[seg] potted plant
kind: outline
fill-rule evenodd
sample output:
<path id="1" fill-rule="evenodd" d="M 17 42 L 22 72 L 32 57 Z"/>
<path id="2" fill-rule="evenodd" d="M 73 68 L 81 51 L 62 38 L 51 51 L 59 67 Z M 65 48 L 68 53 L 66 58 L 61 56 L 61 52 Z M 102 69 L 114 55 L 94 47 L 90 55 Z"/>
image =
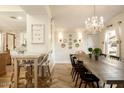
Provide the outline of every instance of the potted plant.
<path id="1" fill-rule="evenodd" d="M 89 57 L 92 58 L 92 56 L 93 48 L 88 48 L 89 53 Z"/>
<path id="2" fill-rule="evenodd" d="M 99 48 L 95 48 L 93 51 L 93 52 L 95 56 L 95 60 L 97 61 L 99 56 L 102 52 L 103 51 Z"/>

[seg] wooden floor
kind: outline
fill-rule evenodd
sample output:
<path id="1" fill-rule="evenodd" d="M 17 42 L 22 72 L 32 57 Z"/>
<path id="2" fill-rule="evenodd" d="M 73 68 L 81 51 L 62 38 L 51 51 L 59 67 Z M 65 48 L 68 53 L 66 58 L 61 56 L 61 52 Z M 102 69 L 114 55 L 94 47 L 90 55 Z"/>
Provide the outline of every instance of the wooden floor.
<path id="1" fill-rule="evenodd" d="M 70 64 L 56 64 L 53 70 L 52 77 L 53 80 L 52 83 L 50 87 L 53 88 L 72 88 L 74 84 L 73 85 L 71 74 L 70 76 L 71 66 Z"/>
<path id="2" fill-rule="evenodd" d="M 72 80 L 71 73 L 70 75 L 71 68 L 71 64 L 55 64 L 55 65 L 52 72 L 52 82 L 48 82 L 48 83 L 43 85 L 43 82 L 41 85 L 43 86 L 38 86 L 43 88 L 45 87 L 46 89 L 47 87 L 50 88 L 74 88 L 74 82 Z M 12 70 L 11 66 L 7 66 L 7 74 L 3 76 L 0 77 L 0 86 L 1 88 L 5 88 L 9 87 L 10 79 Z M 77 85 L 77 88 L 80 82 L 80 79 Z M 22 85 L 23 86 L 20 86 L 24 88 L 25 86 L 24 87 L 22 83 Z M 85 84 L 82 84 L 82 88 L 84 85 Z M 109 87 L 109 85 L 107 86 L 106 84 L 106 87 Z M 24 81 L 21 82 L 23 83 Z"/>
<path id="3" fill-rule="evenodd" d="M 46 86 L 42 86 L 42 87 L 57 88 L 73 88 L 74 84 L 72 81 L 72 78 L 70 74 L 71 69 L 71 65 L 69 64 L 55 64 L 55 65 L 52 72 L 52 82 L 48 84 L 50 85 Z M 6 75 L 1 76 L 0 79 L 0 86 L 1 88 L 5 88 L 9 87 L 11 74 L 12 70 L 11 66 L 7 65 L 9 66 L 6 67 L 7 71 Z M 22 87 L 24 87 L 23 85 Z"/>

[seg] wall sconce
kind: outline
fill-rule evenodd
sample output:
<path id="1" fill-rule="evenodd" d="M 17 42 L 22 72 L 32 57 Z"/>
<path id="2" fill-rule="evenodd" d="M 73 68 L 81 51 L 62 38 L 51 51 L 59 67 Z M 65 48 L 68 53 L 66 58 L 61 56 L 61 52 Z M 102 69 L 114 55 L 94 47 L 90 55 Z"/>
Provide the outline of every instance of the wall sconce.
<path id="1" fill-rule="evenodd" d="M 81 42 L 81 39 L 79 39 L 79 42 Z"/>
<path id="2" fill-rule="evenodd" d="M 81 42 L 82 38 L 82 33 L 80 32 L 78 32 L 78 41 Z"/>
<path id="3" fill-rule="evenodd" d="M 59 39 L 60 42 L 62 42 L 62 39 Z"/>
<path id="4" fill-rule="evenodd" d="M 58 35 L 59 42 L 62 42 L 63 40 L 63 36 L 62 32 L 59 32 Z"/>

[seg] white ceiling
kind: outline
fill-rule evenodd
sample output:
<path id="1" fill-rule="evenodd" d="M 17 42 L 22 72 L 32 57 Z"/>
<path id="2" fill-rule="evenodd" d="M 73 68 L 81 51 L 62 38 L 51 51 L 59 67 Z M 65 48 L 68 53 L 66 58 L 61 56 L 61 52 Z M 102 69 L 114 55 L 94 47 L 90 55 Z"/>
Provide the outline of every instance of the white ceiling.
<path id="1" fill-rule="evenodd" d="M 31 14 L 39 14 L 37 15 L 42 14 L 48 14 L 46 10 L 46 7 L 48 6 L 44 5 L 22 5 L 20 6 L 26 13 Z"/>
<path id="2" fill-rule="evenodd" d="M 48 9 L 49 10 L 47 6 L 41 5 L 23 5 L 19 6 L 15 5 L 11 6 L 13 5 L 6 5 L 4 6 L 0 6 L 0 31 L 4 31 L 19 32 L 26 31 L 26 14 L 39 14 L 37 15 L 42 14 L 48 14 L 49 16 L 48 11 L 49 13 Z M 12 17 L 17 17 L 20 16 L 22 17 L 22 20 L 20 20 L 9 18 Z"/>
<path id="3" fill-rule="evenodd" d="M 15 32 L 26 31 L 26 16 L 24 12 L 0 12 L 0 30 L 2 31 L 6 31 Z M 12 18 L 10 17 L 22 17 L 22 19 L 20 20 Z"/>
<path id="4" fill-rule="evenodd" d="M 93 14 L 93 6 L 91 5 L 55 5 L 57 6 L 53 5 L 51 6 L 50 7 L 51 11 L 57 27 L 59 28 L 63 28 L 69 30 L 73 30 L 75 29 L 84 27 L 84 23 L 87 18 L 92 16 Z M 98 6 L 97 4 L 96 9 L 96 15 L 99 16 L 103 16 L 105 21 L 106 22 L 116 15 L 124 10 L 124 6 L 119 6 L 115 5 L 109 6 L 111 5 L 100 5 Z"/>
<path id="5" fill-rule="evenodd" d="M 51 12 L 53 17 L 55 21 L 56 26 L 57 28 L 61 28 L 69 30 L 73 30 L 75 29 L 84 27 L 84 22 L 87 18 L 92 16 L 93 14 L 93 6 L 87 5 L 53 5 L 49 7 L 48 5 L 28 5 L 14 6 L 10 5 L 12 6 L 0 6 L 0 30 L 7 31 L 5 30 L 12 31 L 22 31 L 26 30 L 26 14 L 43 14 L 52 15 L 49 13 Z M 105 21 L 106 22 L 118 14 L 123 11 L 124 7 L 124 6 L 106 6 L 100 5 L 102 6 L 96 6 L 96 15 L 99 16 L 103 16 Z M 23 18 L 22 20 L 18 20 L 10 18 L 12 16 L 22 16 Z M 50 7 L 50 11 L 49 10 Z"/>

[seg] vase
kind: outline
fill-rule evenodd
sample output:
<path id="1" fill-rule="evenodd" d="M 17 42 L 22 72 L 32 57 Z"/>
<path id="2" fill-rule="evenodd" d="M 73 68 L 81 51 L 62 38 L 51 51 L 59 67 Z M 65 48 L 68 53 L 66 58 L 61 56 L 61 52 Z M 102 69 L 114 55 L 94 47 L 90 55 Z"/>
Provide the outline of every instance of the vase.
<path id="1" fill-rule="evenodd" d="M 89 58 L 91 59 L 92 58 L 92 54 L 89 54 Z"/>
<path id="2" fill-rule="evenodd" d="M 95 55 L 95 60 L 98 61 L 98 56 Z"/>

